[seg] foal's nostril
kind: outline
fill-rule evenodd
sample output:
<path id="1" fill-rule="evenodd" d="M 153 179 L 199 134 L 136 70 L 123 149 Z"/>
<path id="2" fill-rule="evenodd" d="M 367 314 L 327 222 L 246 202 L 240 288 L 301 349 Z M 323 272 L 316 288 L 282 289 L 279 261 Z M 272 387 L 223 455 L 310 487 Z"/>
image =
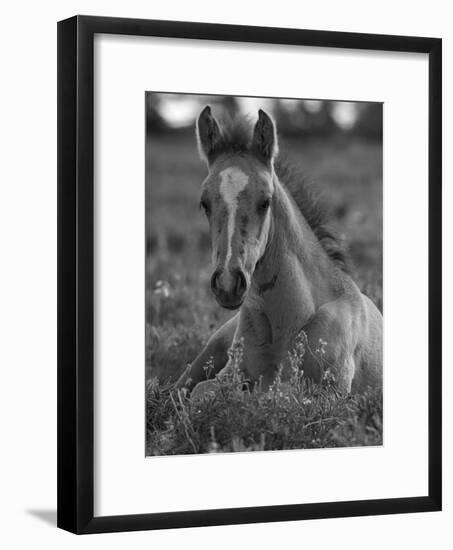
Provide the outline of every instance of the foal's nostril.
<path id="1" fill-rule="evenodd" d="M 211 278 L 211 287 L 214 292 L 218 289 L 218 283 L 219 271 L 216 270 L 213 274 Z"/>
<path id="2" fill-rule="evenodd" d="M 245 275 L 240 269 L 235 269 L 231 271 L 223 271 L 218 269 L 212 274 L 211 281 L 211 287 L 214 294 L 221 303 L 228 307 L 228 305 L 237 305 L 241 300 L 247 289 L 247 283 Z"/>
<path id="3" fill-rule="evenodd" d="M 246 279 L 244 274 L 241 270 L 237 270 L 235 273 L 235 294 L 238 296 L 242 296 L 246 290 L 247 282 L 246 284 Z"/>

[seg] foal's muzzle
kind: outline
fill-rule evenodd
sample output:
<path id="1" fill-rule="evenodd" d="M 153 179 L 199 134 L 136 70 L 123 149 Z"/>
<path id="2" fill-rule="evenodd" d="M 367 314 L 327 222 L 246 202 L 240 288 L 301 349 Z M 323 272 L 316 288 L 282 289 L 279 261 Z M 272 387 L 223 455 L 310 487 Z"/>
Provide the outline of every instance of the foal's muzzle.
<path id="1" fill-rule="evenodd" d="M 241 269 L 238 268 L 231 271 L 226 271 L 216 270 L 211 277 L 211 288 L 219 304 L 226 309 L 238 309 L 242 304 L 247 288 L 247 280 L 245 275 Z"/>

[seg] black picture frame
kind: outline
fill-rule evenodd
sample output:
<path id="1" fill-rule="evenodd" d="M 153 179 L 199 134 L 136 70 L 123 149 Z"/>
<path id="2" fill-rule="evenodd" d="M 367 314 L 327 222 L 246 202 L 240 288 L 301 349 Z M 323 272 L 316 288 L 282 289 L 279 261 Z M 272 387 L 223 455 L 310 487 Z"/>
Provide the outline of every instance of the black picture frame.
<path id="1" fill-rule="evenodd" d="M 442 491 L 441 436 L 441 195 L 441 70 L 442 44 L 440 39 L 430 38 L 213 24 L 81 16 L 76 16 L 58 23 L 58 526 L 76 534 L 203 526 L 432 511 L 441 510 Z M 421 52 L 429 55 L 429 390 L 429 493 L 418 497 L 271 506 L 99 517 L 94 517 L 93 500 L 93 423 L 94 403 L 93 380 L 93 311 L 94 299 L 93 272 L 94 260 L 93 237 L 94 222 L 93 193 L 93 40 L 96 33 L 196 39 L 402 52 Z"/>

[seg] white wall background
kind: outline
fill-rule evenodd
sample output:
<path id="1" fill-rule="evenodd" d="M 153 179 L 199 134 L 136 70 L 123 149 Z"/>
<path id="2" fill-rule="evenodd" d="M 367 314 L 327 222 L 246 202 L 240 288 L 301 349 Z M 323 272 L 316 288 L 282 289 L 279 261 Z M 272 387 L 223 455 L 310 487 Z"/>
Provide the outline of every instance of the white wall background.
<path id="1" fill-rule="evenodd" d="M 0 112 L 1 159 L 0 166 L 0 240 L 1 259 L 0 280 L 0 519 L 0 543 L 7 548 L 21 548 L 30 545 L 48 548 L 95 548 L 102 544 L 114 548 L 130 547 L 187 548 L 223 548 L 257 546 L 264 549 L 292 545 L 321 548 L 380 549 L 402 544 L 414 550 L 429 547 L 440 549 L 450 548 L 453 517 L 453 485 L 451 472 L 453 409 L 448 399 L 453 378 L 447 367 L 453 360 L 453 353 L 444 344 L 444 431 L 445 437 L 444 512 L 440 513 L 224 527 L 155 532 L 76 537 L 55 528 L 56 506 L 56 21 L 78 13 L 85 14 L 261 25 L 379 33 L 436 36 L 444 38 L 444 98 L 453 96 L 453 73 L 452 69 L 453 29 L 447 1 L 435 0 L 428 2 L 381 1 L 366 4 L 356 0 L 304 2 L 288 0 L 267 3 L 249 0 L 230 0 L 219 3 L 204 0 L 154 2 L 134 0 L 52 1 L 36 3 L 28 1 L 5 4 L 2 10 Z M 452 221 L 445 219 L 444 270 L 445 342 L 453 329 L 453 295 L 447 282 L 453 279 Z M 452 140 L 452 106 L 444 104 L 444 212 L 447 219 L 447 205 L 452 204 L 452 162 L 447 156 Z"/>

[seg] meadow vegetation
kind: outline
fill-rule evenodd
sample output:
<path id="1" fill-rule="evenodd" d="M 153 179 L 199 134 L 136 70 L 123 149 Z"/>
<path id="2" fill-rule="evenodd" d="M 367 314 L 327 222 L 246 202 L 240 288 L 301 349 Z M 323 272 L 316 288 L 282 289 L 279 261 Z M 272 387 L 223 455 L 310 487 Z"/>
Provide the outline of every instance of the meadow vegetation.
<path id="1" fill-rule="evenodd" d="M 147 454 L 151 455 L 328 447 L 363 445 L 378 445 L 382 443 L 382 392 L 356 396 L 338 396 L 328 376 L 318 385 L 310 384 L 303 376 L 303 348 L 294 359 L 299 365 L 292 375 L 290 383 L 276 382 L 269 392 L 243 390 L 244 382 L 237 367 L 231 377 L 223 382 L 217 391 L 200 402 L 192 403 L 184 393 L 170 391 L 169 386 L 198 353 L 212 332 L 232 314 L 217 306 L 209 287 L 211 271 L 207 223 L 199 207 L 199 187 L 207 172 L 197 156 L 193 132 L 168 133 L 148 138 L 146 162 L 147 251 L 146 274 L 146 373 Z M 382 150 L 378 142 L 341 138 L 328 141 L 282 140 L 281 147 L 287 157 L 309 174 L 332 211 L 332 222 L 348 246 L 356 282 L 382 311 Z"/>

